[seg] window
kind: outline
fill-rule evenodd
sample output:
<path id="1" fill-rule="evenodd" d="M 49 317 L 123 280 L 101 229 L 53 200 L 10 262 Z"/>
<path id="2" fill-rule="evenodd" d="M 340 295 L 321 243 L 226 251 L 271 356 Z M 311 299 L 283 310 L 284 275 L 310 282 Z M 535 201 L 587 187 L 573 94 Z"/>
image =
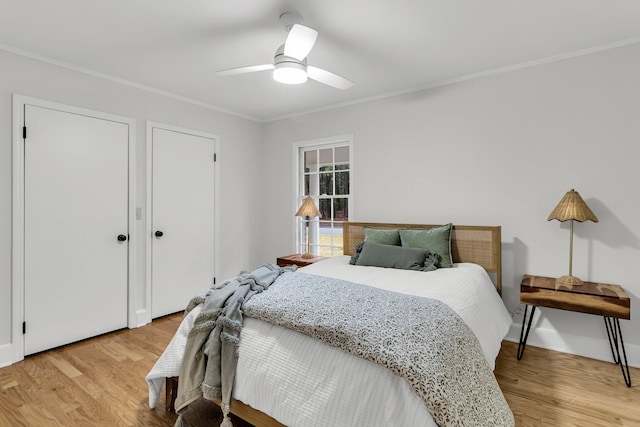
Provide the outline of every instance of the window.
<path id="1" fill-rule="evenodd" d="M 310 251 L 313 255 L 328 256 L 343 255 L 343 241 L 342 237 L 343 225 L 349 218 L 351 199 L 352 157 L 352 143 L 350 138 L 346 138 L 318 144 L 298 147 L 298 166 L 299 182 L 296 198 L 297 206 L 301 205 L 305 198 L 310 195 L 316 203 L 321 214 L 320 218 L 301 217 L 296 219 L 297 223 L 297 232 L 296 245 L 298 253 L 305 253 L 307 249 L 306 239 L 308 235 Z"/>

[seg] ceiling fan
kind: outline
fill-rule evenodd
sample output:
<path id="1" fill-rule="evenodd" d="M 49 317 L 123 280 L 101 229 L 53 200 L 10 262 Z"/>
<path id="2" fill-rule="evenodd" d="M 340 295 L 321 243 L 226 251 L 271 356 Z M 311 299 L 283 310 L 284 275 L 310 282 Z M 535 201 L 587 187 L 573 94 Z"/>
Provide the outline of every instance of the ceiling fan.
<path id="1" fill-rule="evenodd" d="M 299 84 L 304 83 L 310 78 L 326 85 L 340 89 L 347 89 L 353 86 L 352 82 L 338 75 L 317 67 L 312 66 L 307 64 L 307 57 L 316 41 L 319 32 L 301 24 L 302 16 L 296 12 L 286 12 L 280 15 L 280 21 L 288 32 L 285 43 L 276 50 L 273 64 L 266 64 L 228 69 L 215 72 L 214 74 L 220 76 L 227 76 L 269 70 L 273 70 L 273 78 L 277 81 L 288 84 Z"/>

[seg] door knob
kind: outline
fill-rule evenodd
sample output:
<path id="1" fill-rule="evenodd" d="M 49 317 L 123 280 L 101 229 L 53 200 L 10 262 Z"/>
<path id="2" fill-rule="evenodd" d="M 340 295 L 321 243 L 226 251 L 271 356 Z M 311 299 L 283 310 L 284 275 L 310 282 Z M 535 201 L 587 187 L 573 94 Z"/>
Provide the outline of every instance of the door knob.
<path id="1" fill-rule="evenodd" d="M 117 236 L 117 240 L 121 242 L 123 242 L 127 240 L 127 236 L 123 234 L 121 234 Z"/>
<path id="2" fill-rule="evenodd" d="M 155 232 L 155 236 L 159 238 L 163 236 L 164 233 L 161 231 L 159 230 Z"/>

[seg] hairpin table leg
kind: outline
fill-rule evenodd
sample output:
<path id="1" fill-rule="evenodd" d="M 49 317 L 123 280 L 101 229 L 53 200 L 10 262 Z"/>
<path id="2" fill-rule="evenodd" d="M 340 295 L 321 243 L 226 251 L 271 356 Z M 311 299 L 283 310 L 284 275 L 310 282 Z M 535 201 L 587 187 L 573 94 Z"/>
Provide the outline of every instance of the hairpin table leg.
<path id="1" fill-rule="evenodd" d="M 631 382 L 630 373 L 625 350 L 619 319 L 610 317 L 604 316 L 605 325 L 614 362 L 620 366 L 625 383 L 627 387 L 631 387 Z M 621 347 L 622 352 L 619 351 Z M 622 363 L 624 358 L 624 364 Z"/>
<path id="2" fill-rule="evenodd" d="M 528 305 L 525 304 L 525 309 L 522 322 L 522 326 L 518 348 L 517 357 L 518 360 L 521 360 L 526 346 L 526 341 L 527 341 L 534 313 L 535 313 L 536 306 L 532 306 L 532 308 L 526 328 L 526 333 L 525 330 L 525 325 L 527 322 L 527 317 Z"/>

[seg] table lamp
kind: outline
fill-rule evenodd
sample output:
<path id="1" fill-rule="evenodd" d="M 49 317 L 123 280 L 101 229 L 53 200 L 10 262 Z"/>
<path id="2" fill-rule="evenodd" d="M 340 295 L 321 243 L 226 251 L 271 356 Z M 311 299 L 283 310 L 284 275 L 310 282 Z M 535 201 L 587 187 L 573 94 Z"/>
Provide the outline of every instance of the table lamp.
<path id="1" fill-rule="evenodd" d="M 574 286 L 583 284 L 582 280 L 572 275 L 572 262 L 573 240 L 573 221 L 583 222 L 589 220 L 597 223 L 598 219 L 581 197 L 577 191 L 571 189 L 563 197 L 547 219 L 549 221 L 553 219 L 563 222 L 569 220 L 570 222 L 570 243 L 569 266 L 569 274 L 556 279 L 556 288 L 560 285 Z"/>
<path id="2" fill-rule="evenodd" d="M 311 196 L 307 196 L 303 203 L 295 214 L 295 216 L 304 217 L 322 217 L 316 205 Z M 314 258 L 314 255 L 310 253 L 310 241 L 309 237 L 310 225 L 310 221 L 307 221 L 306 242 L 306 253 L 302 255 L 302 258 L 308 259 L 310 258 Z"/>

